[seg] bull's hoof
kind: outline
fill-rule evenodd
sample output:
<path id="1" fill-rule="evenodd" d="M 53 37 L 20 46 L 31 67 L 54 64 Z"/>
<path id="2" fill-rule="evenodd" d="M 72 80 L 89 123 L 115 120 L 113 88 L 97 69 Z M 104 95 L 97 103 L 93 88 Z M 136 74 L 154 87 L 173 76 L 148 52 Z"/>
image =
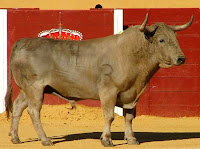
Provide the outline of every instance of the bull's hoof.
<path id="1" fill-rule="evenodd" d="M 139 142 L 135 139 L 128 139 L 127 141 L 128 145 L 139 145 Z"/>
<path id="2" fill-rule="evenodd" d="M 140 144 L 137 140 L 137 139 L 133 137 L 134 138 L 125 138 L 126 141 L 127 139 L 127 144 L 130 145 L 139 145 Z"/>
<path id="3" fill-rule="evenodd" d="M 51 140 L 45 140 L 47 141 L 42 141 L 42 145 L 45 146 L 53 146 L 53 142 L 52 144 Z"/>
<path id="4" fill-rule="evenodd" d="M 14 144 L 21 144 L 22 143 L 19 138 L 13 138 L 15 139 L 11 139 L 11 142 Z"/>
<path id="5" fill-rule="evenodd" d="M 112 143 L 112 139 L 110 139 L 110 138 L 105 140 L 102 138 L 101 137 L 101 142 L 104 147 L 113 147 L 115 145 Z"/>

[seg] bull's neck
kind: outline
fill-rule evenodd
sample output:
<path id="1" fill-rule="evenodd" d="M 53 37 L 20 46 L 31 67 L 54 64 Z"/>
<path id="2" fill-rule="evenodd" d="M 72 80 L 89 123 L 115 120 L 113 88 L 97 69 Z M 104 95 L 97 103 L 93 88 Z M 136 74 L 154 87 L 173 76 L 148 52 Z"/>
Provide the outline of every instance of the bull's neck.
<path id="1" fill-rule="evenodd" d="M 146 78 L 145 81 L 149 82 L 149 81 L 153 76 L 159 69 L 160 68 L 156 62 L 152 62 L 154 61 L 150 58 L 150 59 L 144 61 L 146 62 L 138 62 L 140 63 L 139 66 L 140 64 L 139 71 L 140 74 L 138 74 L 142 76 L 140 77 Z"/>
<path id="2" fill-rule="evenodd" d="M 159 70 L 159 64 L 157 60 L 157 56 L 156 53 L 153 48 L 152 43 L 150 43 L 144 38 L 144 34 L 136 30 L 137 31 L 132 31 L 128 32 L 123 35 L 123 45 L 127 48 L 124 48 L 123 52 L 129 60 L 130 62 L 131 60 L 132 64 L 131 68 L 134 70 L 138 70 L 139 75 L 142 77 L 148 79 L 145 81 L 149 81 L 152 76 Z"/>

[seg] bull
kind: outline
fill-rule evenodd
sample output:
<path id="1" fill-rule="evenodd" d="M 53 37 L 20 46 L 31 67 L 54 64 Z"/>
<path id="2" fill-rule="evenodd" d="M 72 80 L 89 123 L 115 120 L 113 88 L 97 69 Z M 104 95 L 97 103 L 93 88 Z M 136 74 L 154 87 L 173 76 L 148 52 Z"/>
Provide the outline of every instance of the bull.
<path id="1" fill-rule="evenodd" d="M 111 138 L 111 124 L 114 119 L 114 108 L 116 105 L 124 108 L 125 126 L 125 138 L 129 144 L 139 144 L 132 130 L 132 121 L 134 117 L 134 109 L 141 95 L 144 91 L 149 81 L 156 72 L 161 68 L 168 68 L 174 66 L 179 66 L 185 62 L 185 57 L 179 46 L 176 36 L 176 32 L 187 28 L 193 23 L 193 15 L 189 22 L 183 25 L 170 26 L 163 23 L 157 23 L 147 27 L 148 13 L 142 25 L 138 25 L 130 27 L 121 34 L 101 38 L 82 41 L 68 41 L 40 38 L 28 39 L 30 38 L 20 39 L 14 44 L 10 58 L 9 69 L 9 77 L 7 94 L 5 98 L 6 104 L 6 108 L 8 119 L 12 111 L 12 119 L 10 133 L 12 143 L 17 144 L 21 143 L 18 134 L 18 127 L 20 118 L 24 109 L 28 107 L 28 112 L 32 120 L 35 129 L 39 138 L 44 146 L 52 145 L 51 141 L 46 135 L 43 129 L 40 118 L 40 112 L 43 103 L 44 93 L 53 94 L 73 102 L 78 100 L 89 99 L 100 100 L 105 120 L 105 127 L 100 139 L 103 146 L 113 146 Z M 12 75 L 20 91 L 12 106 Z"/>

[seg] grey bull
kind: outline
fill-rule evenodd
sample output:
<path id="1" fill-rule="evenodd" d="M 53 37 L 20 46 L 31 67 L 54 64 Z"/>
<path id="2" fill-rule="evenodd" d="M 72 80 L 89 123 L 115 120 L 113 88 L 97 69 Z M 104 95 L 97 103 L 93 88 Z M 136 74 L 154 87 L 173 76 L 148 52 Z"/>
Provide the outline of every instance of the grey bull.
<path id="1" fill-rule="evenodd" d="M 51 140 L 46 135 L 43 129 L 40 118 L 40 112 L 43 103 L 44 93 L 54 94 L 70 101 L 75 101 L 85 99 L 89 99 L 100 100 L 105 119 L 105 127 L 100 139 L 104 146 L 113 146 L 111 138 L 111 124 L 114 119 L 114 107 L 117 105 L 124 108 L 125 126 L 125 138 L 129 144 L 139 144 L 134 135 L 132 128 L 132 121 L 134 117 L 134 109 L 140 96 L 144 91 L 149 81 L 156 72 L 161 68 L 168 68 L 174 65 L 178 66 L 185 62 L 185 57 L 179 46 L 176 36 L 176 32 L 187 28 L 193 23 L 193 15 L 189 22 L 183 25 L 170 26 L 163 23 L 157 23 L 150 26 L 146 26 L 148 18 L 148 13 L 142 25 L 138 25 L 130 27 L 121 34 L 101 38 L 82 41 L 68 41 L 40 38 L 28 39 L 30 38 L 20 39 L 14 44 L 10 58 L 8 90 L 5 98 L 6 102 L 7 117 L 12 111 L 12 118 L 10 134 L 12 142 L 16 144 L 21 143 L 18 134 L 18 126 L 20 118 L 24 109 L 28 107 L 28 112 L 32 120 L 35 129 L 43 145 L 52 145 Z M 18 96 L 14 101 L 13 107 L 12 105 L 12 75 L 20 91 Z"/>

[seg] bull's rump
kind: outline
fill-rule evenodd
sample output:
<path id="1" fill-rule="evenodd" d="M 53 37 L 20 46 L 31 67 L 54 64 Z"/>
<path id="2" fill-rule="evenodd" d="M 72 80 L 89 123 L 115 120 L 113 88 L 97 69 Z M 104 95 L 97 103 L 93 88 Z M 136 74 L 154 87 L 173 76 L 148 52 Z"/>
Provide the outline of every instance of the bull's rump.
<path id="1" fill-rule="evenodd" d="M 66 97 L 74 97 L 83 99 L 88 98 L 94 99 L 98 99 L 97 83 L 99 78 L 98 73 L 97 58 L 95 58 L 95 49 L 91 49 L 90 55 L 88 53 L 88 43 L 85 47 L 81 42 L 75 41 L 65 41 L 49 39 L 39 38 L 33 39 L 21 39 L 14 45 L 11 57 L 11 67 L 12 71 L 15 81 L 20 88 L 24 90 L 28 87 L 34 84 L 44 87 L 48 85 L 55 89 L 59 93 Z"/>

